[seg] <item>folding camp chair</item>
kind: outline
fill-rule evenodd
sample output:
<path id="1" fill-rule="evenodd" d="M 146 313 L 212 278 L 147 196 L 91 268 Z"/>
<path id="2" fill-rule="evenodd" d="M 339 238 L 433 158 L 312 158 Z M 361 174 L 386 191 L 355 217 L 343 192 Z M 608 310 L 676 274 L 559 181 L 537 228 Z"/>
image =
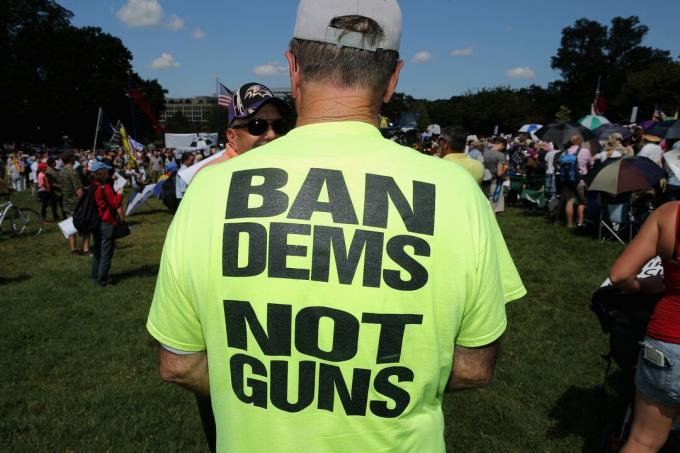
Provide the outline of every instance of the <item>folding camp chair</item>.
<path id="1" fill-rule="evenodd" d="M 628 242 L 633 238 L 634 220 L 632 211 L 630 194 L 624 194 L 614 197 L 602 194 L 600 197 L 600 218 L 598 236 L 600 241 L 608 240 L 608 236 L 614 238 L 623 244 L 626 244 L 622 238 L 627 229 L 628 237 Z M 607 233 L 603 234 L 604 229 Z"/>

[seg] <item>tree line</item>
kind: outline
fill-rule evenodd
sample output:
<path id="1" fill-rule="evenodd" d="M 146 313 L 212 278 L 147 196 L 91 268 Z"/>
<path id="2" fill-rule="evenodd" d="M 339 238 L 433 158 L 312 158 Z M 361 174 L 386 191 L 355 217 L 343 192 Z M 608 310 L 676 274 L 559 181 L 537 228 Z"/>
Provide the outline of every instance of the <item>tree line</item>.
<path id="1" fill-rule="evenodd" d="M 419 128 L 424 129 L 428 124 L 435 123 L 442 125 L 457 124 L 472 132 L 490 135 L 498 125 L 502 132 L 515 132 L 522 124 L 533 123 L 544 124 L 557 120 L 576 120 L 590 113 L 599 79 L 601 94 L 609 101 L 605 114 L 612 122 L 629 122 L 633 106 L 639 107 L 638 121 L 651 118 L 657 107 L 668 114 L 674 114 L 680 106 L 680 61 L 667 51 L 646 46 L 642 44 L 650 28 L 640 23 L 639 17 L 614 17 L 609 25 L 583 18 L 563 29 L 560 47 L 551 59 L 551 67 L 560 73 L 560 78 L 545 87 L 534 85 L 519 89 L 504 87 L 487 88 L 476 92 L 469 92 L 443 100 L 419 100 L 400 92 L 383 110 L 383 114 L 396 121 L 404 112 L 413 111 L 419 114 Z"/>
<path id="2" fill-rule="evenodd" d="M 130 87 L 142 89 L 153 110 L 159 113 L 164 107 L 166 90 L 155 80 L 145 80 L 134 71 L 131 63 L 132 55 L 119 38 L 106 33 L 96 27 L 75 27 L 71 22 L 73 14 L 53 0 L 3 0 L 0 4 L 0 59 L 4 64 L 0 84 L 4 120 L 0 132 L 1 142 L 23 142 L 53 146 L 61 144 L 63 136 L 68 136 L 75 146 L 92 146 L 99 106 L 103 109 L 110 121 L 124 120 L 129 129 L 131 121 L 131 109 L 126 93 Z M 154 139 L 153 126 L 135 106 L 134 113 L 138 140 Z M 111 131 L 105 125 L 105 135 Z"/>
<path id="3" fill-rule="evenodd" d="M 137 140 L 144 142 L 157 140 L 152 124 L 136 106 L 132 110 L 126 92 L 130 86 L 141 89 L 158 117 L 164 108 L 166 91 L 157 80 L 145 80 L 131 68 L 132 55 L 120 39 L 94 27 L 75 27 L 71 22 L 73 14 L 53 0 L 4 0 L 0 5 L 0 57 L 5 64 L 0 83 L 5 121 L 0 131 L 1 142 L 28 142 L 38 144 L 59 145 L 63 136 L 69 136 L 75 146 L 91 146 L 98 110 L 101 106 L 111 121 L 122 119 L 130 130 L 131 114 L 135 117 Z M 395 121 L 408 111 L 419 114 L 418 126 L 422 129 L 433 122 L 441 125 L 458 124 L 477 134 L 491 134 L 497 125 L 504 132 L 516 131 L 523 123 L 549 123 L 555 119 L 574 120 L 589 113 L 599 79 L 602 93 L 609 103 L 605 115 L 613 122 L 629 121 L 632 107 L 639 106 L 639 119 L 649 119 L 657 106 L 672 115 L 680 105 L 680 61 L 667 51 L 646 46 L 643 41 L 650 29 L 636 17 L 614 17 L 608 25 L 584 18 L 563 29 L 561 43 L 551 61 L 551 67 L 559 73 L 559 79 L 543 87 L 535 85 L 519 89 L 502 86 L 484 89 L 438 100 L 416 99 L 404 93 L 397 93 L 383 109 L 383 114 Z M 179 115 L 168 122 L 168 132 L 193 132 L 201 128 Z M 216 106 L 208 114 L 208 128 L 215 128 Z M 226 118 L 226 111 L 220 111 L 220 118 Z"/>

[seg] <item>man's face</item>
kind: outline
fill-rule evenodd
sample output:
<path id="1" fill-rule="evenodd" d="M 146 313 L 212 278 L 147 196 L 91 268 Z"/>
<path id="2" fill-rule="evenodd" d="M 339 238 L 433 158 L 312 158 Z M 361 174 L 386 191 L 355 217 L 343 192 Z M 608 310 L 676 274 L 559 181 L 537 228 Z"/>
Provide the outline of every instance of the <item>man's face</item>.
<path id="1" fill-rule="evenodd" d="M 191 155 L 186 159 L 185 164 L 188 168 L 189 167 L 193 165 L 195 160 L 195 156 L 193 155 Z"/>
<path id="2" fill-rule="evenodd" d="M 244 153 L 252 149 L 266 144 L 280 137 L 272 128 L 270 123 L 266 132 L 259 136 L 251 135 L 246 127 L 233 127 L 228 129 L 227 133 L 227 137 L 232 148 L 239 154 Z M 246 120 L 236 122 L 234 126 L 244 125 L 256 119 L 259 119 L 271 122 L 283 118 L 278 108 L 272 104 L 266 104 L 257 112 L 251 117 Z"/>

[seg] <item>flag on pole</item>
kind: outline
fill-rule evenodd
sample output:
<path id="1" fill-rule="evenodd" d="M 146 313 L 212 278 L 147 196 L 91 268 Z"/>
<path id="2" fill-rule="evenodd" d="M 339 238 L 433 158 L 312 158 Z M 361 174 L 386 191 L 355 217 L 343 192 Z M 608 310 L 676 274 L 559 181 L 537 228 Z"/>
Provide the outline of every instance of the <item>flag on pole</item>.
<path id="1" fill-rule="evenodd" d="M 607 107 L 607 103 L 606 99 L 602 96 L 601 85 L 601 77 L 598 77 L 598 81 L 594 101 L 592 105 L 592 115 L 603 115 Z"/>
<path id="2" fill-rule="evenodd" d="M 219 83 L 219 88 L 218 105 L 220 106 L 230 108 L 233 104 L 233 92 L 231 91 L 221 83 Z"/>
<path id="3" fill-rule="evenodd" d="M 137 168 L 137 162 L 132 152 L 132 148 L 124 126 L 121 126 L 119 131 L 122 143 L 125 153 L 128 158 L 128 168 Z"/>

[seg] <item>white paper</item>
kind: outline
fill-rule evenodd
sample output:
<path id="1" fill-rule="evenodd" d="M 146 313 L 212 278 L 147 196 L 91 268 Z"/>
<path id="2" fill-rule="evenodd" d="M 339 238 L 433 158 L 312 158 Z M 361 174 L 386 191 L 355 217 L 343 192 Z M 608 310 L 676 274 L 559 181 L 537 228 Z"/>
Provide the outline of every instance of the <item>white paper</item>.
<path id="1" fill-rule="evenodd" d="M 663 153 L 663 158 L 671 171 L 676 175 L 676 177 L 680 178 L 680 149 L 673 149 Z"/>
<path id="2" fill-rule="evenodd" d="M 114 180 L 114 184 L 113 187 L 115 192 L 119 192 L 120 191 L 124 188 L 127 183 L 127 179 L 126 179 L 120 175 L 121 174 L 116 173 L 117 178 Z"/>
<path id="3" fill-rule="evenodd" d="M 73 223 L 73 217 L 70 217 L 58 223 L 58 225 L 63 234 L 65 238 L 69 238 L 69 237 L 77 234 L 77 231 Z"/>
<path id="4" fill-rule="evenodd" d="M 194 177 L 199 170 L 208 164 L 222 157 L 226 151 L 221 151 L 223 152 L 218 153 L 191 166 L 183 169 L 178 172 L 178 176 L 185 181 L 187 185 L 190 185 Z"/>

